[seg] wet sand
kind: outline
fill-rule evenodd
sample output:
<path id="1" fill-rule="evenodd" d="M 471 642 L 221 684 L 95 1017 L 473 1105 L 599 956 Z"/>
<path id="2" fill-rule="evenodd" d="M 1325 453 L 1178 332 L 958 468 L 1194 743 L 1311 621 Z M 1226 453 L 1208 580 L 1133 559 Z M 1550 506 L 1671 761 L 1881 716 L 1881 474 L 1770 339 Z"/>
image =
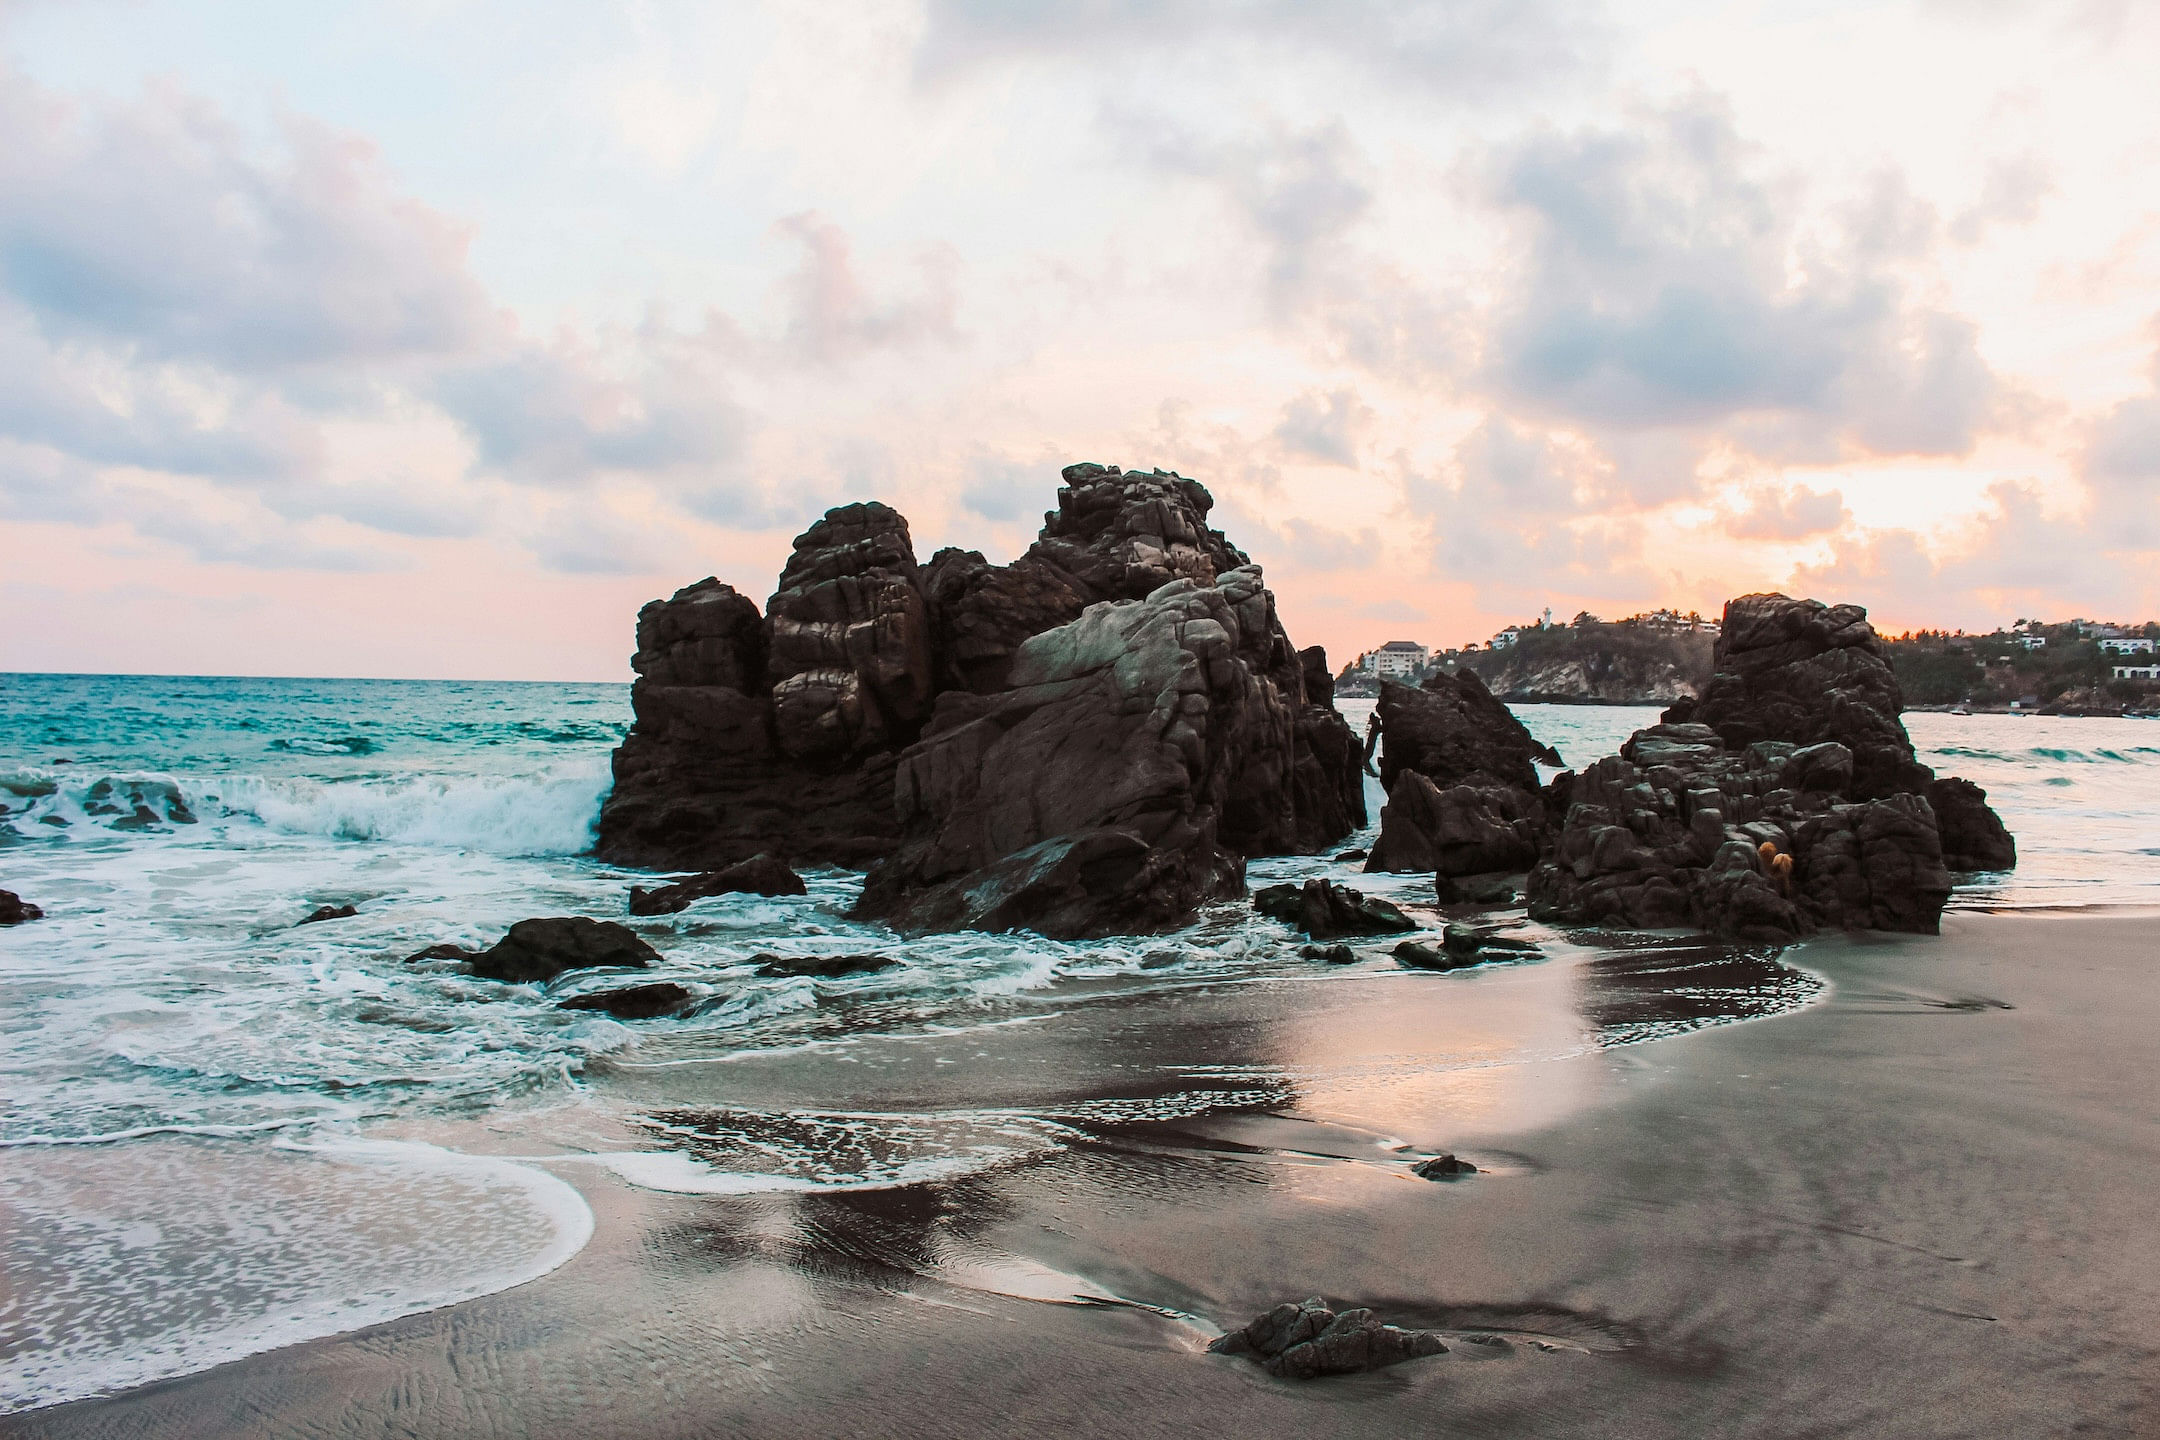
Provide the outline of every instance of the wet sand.
<path id="1" fill-rule="evenodd" d="M 1465 992 L 1391 984 L 1221 987 L 1096 1025 L 1094 1040 L 1193 1044 L 1184 1071 L 1222 1076 L 1245 1062 L 1295 1081 L 1279 1106 L 1194 1120 L 1096 1119 L 1082 1142 L 967 1179 L 884 1190 L 730 1197 L 654 1194 L 591 1167 L 576 1178 L 599 1214 L 594 1242 L 561 1271 L 520 1289 L 133 1392 L 0 1420 L 4 1436 L 551 1436 L 1117 1434 L 1777 1436 L 2134 1435 L 2160 1432 L 2160 926 L 2147 916 L 1951 916 L 1942 939 L 1825 939 L 1792 957 L 1832 982 L 1823 1000 L 1793 1014 L 1631 1046 L 1421 1080 L 1414 1062 L 1419 1024 Z M 1298 1385 L 1201 1351 L 1211 1328 L 1312 1293 L 1455 1333 L 1451 1353 L 1368 1376 Z M 867 1093 L 1013 1088 L 1084 1093 L 1116 1055 L 1016 1025 L 969 1076 L 855 1081 Z M 1453 1184 L 1411 1178 L 1403 1156 L 1446 1147 L 1489 1171 Z M 801 1072 L 779 1065 L 720 1087 L 781 1095 Z M 1630 1003 L 1608 984 L 1579 1008 Z"/>

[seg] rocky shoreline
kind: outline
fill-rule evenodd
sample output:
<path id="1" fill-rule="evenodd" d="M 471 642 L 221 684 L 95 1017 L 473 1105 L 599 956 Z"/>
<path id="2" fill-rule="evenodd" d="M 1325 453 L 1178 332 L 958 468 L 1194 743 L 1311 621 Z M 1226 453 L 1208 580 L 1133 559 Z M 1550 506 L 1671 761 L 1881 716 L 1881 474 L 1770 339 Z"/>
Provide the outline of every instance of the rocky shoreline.
<path id="1" fill-rule="evenodd" d="M 633 728 L 616 754 L 595 853 L 613 863 L 705 874 L 636 900 L 677 909 L 697 896 L 759 886 L 721 876 L 730 866 L 828 864 L 868 871 L 855 913 L 905 932 L 1030 929 L 1057 939 L 1158 932 L 1189 924 L 1201 904 L 1244 897 L 1247 859 L 1321 851 L 1364 825 L 1363 773 L 1376 749 L 1387 800 L 1367 871 L 1431 873 L 1443 904 L 1525 893 L 1533 917 L 1559 924 L 1698 928 L 1734 938 L 1786 941 L 1828 927 L 1934 932 L 1955 871 L 2013 866 L 2015 846 L 1975 785 L 1934 775 L 1914 757 L 1896 677 L 1860 607 L 1753 594 L 1727 604 L 1708 683 L 1603 761 L 1541 784 L 1536 766 L 1560 764 L 1471 669 L 1433 675 L 1417 688 L 1383 681 L 1365 747 L 1338 712 L 1324 652 L 1293 646 L 1258 566 L 1206 522 L 1214 501 L 1200 483 L 1172 473 L 1071 464 L 1036 543 L 1009 566 L 949 548 L 918 564 L 906 519 L 877 501 L 837 507 L 801 535 L 765 609 L 714 577 L 647 605 L 638 616 Z"/>

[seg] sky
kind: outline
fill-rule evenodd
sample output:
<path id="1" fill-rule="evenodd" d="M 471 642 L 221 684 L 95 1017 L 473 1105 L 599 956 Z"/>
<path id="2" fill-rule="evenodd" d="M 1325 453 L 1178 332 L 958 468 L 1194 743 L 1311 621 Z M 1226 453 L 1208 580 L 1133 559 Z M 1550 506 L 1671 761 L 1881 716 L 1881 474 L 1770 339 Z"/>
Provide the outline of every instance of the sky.
<path id="1" fill-rule="evenodd" d="M 0 670 L 626 680 L 636 607 L 710 573 L 763 601 L 796 533 L 831 505 L 877 497 L 908 515 L 919 558 L 954 544 L 1009 561 L 1031 541 L 1070 461 L 1176 469 L 1211 488 L 1215 523 L 1263 566 L 1294 640 L 1344 659 L 1392 638 L 1454 647 L 1535 615 L 1717 609 L 1728 596 L 1769 589 L 1867 605 L 1880 628 L 1992 628 L 2026 616 L 2143 620 L 2160 613 L 2160 7 L 2128 0 L 1692 3 L 1662 0 L 1185 0 L 863 0 L 835 5 L 0 0 Z"/>

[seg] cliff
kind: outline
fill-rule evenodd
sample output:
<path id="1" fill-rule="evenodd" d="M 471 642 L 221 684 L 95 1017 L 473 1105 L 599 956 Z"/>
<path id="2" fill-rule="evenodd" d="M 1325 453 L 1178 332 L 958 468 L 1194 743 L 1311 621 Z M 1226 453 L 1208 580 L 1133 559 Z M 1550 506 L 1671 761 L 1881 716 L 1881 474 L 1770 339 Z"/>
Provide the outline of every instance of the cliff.
<path id="1" fill-rule="evenodd" d="M 1632 621 L 1606 622 L 1579 620 L 1576 624 L 1525 629 L 1510 648 L 1464 656 L 1457 667 L 1473 669 L 1494 693 L 1512 702 L 1667 704 L 1699 695 L 1711 677 L 1715 635 L 1706 631 L 1672 631 Z"/>

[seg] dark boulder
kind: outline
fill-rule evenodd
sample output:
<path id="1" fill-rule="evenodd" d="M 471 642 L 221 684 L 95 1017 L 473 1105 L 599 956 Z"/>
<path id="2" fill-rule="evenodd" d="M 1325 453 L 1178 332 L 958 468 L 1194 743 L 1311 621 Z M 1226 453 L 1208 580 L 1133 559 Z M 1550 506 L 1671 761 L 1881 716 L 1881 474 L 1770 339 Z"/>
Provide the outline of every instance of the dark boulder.
<path id="1" fill-rule="evenodd" d="M 463 963 L 475 959 L 481 952 L 448 943 L 437 943 L 404 958 L 404 963 L 409 964 L 445 961 Z"/>
<path id="2" fill-rule="evenodd" d="M 1529 870 L 1549 844 L 1549 824 L 1541 797 L 1536 793 L 1480 776 L 1442 788 L 1420 770 L 1404 769 L 1398 772 L 1381 817 L 1381 832 L 1366 862 L 1367 872 L 1433 872 L 1439 877 Z"/>
<path id="3" fill-rule="evenodd" d="M 357 913 L 356 907 L 350 903 L 339 905 L 322 905 L 295 924 L 296 926 L 354 917 Z"/>
<path id="4" fill-rule="evenodd" d="M 1470 909 L 1490 909 L 1511 906 L 1517 902 L 1524 879 L 1523 872 L 1456 875 L 1436 874 L 1435 883 L 1436 902 L 1445 906 Z"/>
<path id="5" fill-rule="evenodd" d="M 873 954 L 855 954 L 791 957 L 768 953 L 760 953 L 752 957 L 758 976 L 772 978 L 810 978 L 835 979 L 877 972 L 897 967 L 901 962 L 890 957 Z"/>
<path id="6" fill-rule="evenodd" d="M 734 865 L 652 889 L 632 886 L 627 907 L 632 915 L 648 916 L 680 912 L 699 899 L 730 893 L 745 893 L 768 897 L 806 894 L 806 884 L 785 862 L 770 854 L 761 854 Z"/>
<path id="7" fill-rule="evenodd" d="M 1375 935 L 1416 930 L 1416 923 L 1390 902 L 1315 877 L 1298 885 L 1284 884 L 1267 887 L 1254 895 L 1255 910 L 1303 931 L 1315 941 L 1343 935 Z"/>
<path id="8" fill-rule="evenodd" d="M 1412 1173 L 1429 1180 L 1442 1181 L 1453 1181 L 1479 1172 L 1475 1165 L 1449 1153 L 1421 1161 L 1412 1167 Z"/>
<path id="9" fill-rule="evenodd" d="M 669 982 L 648 984 L 587 993 L 560 1001 L 557 1008 L 576 1011 L 599 1011 L 618 1019 L 643 1019 L 654 1018 L 680 1010 L 692 1000 L 693 993 L 682 985 Z"/>
<path id="10" fill-rule="evenodd" d="M 1398 964 L 1411 969 L 1441 972 L 1471 967 L 1483 963 L 1475 953 L 1464 955 L 1425 941 L 1404 940 L 1395 946 L 1392 953 Z"/>
<path id="11" fill-rule="evenodd" d="M 1256 570 L 1240 569 L 1207 586 L 1177 580 L 1144 599 L 1093 606 L 1077 622 L 1029 639 L 1014 658 L 1009 690 L 987 697 L 948 691 L 924 737 L 902 758 L 895 796 L 911 840 L 867 880 L 859 911 L 908 929 L 1031 928 L 1059 938 L 1155 930 L 1183 924 L 1202 901 L 1240 894 L 1244 859 L 1223 840 L 1226 823 L 1273 809 L 1288 819 L 1289 717 L 1280 693 L 1257 674 L 1253 655 L 1267 646 L 1265 593 Z"/>
<path id="12" fill-rule="evenodd" d="M 1542 948 L 1534 942 L 1511 936 L 1496 930 L 1449 922 L 1443 929 L 1443 946 L 1449 953 L 1461 956 L 1475 956 L 1483 952 L 1496 952 L 1518 954 L 1543 954 Z"/>
<path id="13" fill-rule="evenodd" d="M 491 948 L 472 957 L 470 971 L 476 977 L 512 983 L 545 983 L 572 969 L 611 967 L 645 968 L 660 958 L 654 950 L 633 932 L 619 924 L 582 917 L 528 919 L 512 925 L 506 935 Z"/>
<path id="14" fill-rule="evenodd" d="M 944 732 L 978 721 L 1041 732 L 1074 719 L 1080 748 L 1102 742 L 1104 726 L 1086 702 L 1053 713 L 1039 664 L 1019 675 L 1022 652 L 1040 637 L 1072 629 L 1094 605 L 1154 602 L 1166 586 L 1219 592 L 1238 618 L 1234 674 L 1203 626 L 1191 648 L 1209 688 L 1253 690 L 1205 765 L 1201 814 L 1095 817 L 1069 829 L 1043 822 L 1032 837 L 989 836 L 968 869 L 981 870 L 1050 839 L 1090 852 L 1077 890 L 1068 864 L 1052 880 L 1062 899 L 1034 894 L 1042 866 L 1022 865 L 1004 878 L 1031 891 L 985 906 L 947 896 L 924 911 L 951 925 L 985 923 L 975 912 L 1045 913 L 1053 924 L 1121 928 L 1103 912 L 1119 902 L 1099 889 L 1101 841 L 1081 842 L 1081 830 L 1125 830 L 1150 848 L 1188 831 L 1232 859 L 1318 848 L 1360 827 L 1366 818 L 1355 738 L 1332 705 L 1323 654 L 1293 648 L 1249 560 L 1205 521 L 1213 500 L 1199 483 L 1173 474 L 1071 465 L 1038 542 L 1010 566 L 992 566 L 978 553 L 946 549 L 918 568 L 905 519 L 877 503 L 837 507 L 802 535 L 765 613 L 718 581 L 705 581 L 641 612 L 633 729 L 615 755 L 615 781 L 601 814 L 595 853 L 613 863 L 717 870 L 765 850 L 801 862 L 864 866 L 899 858 L 871 899 L 889 905 L 963 874 L 924 872 L 924 846 L 950 817 L 925 813 L 945 796 L 942 774 L 925 779 L 919 762 L 906 797 L 897 793 L 901 753 L 939 770 L 957 757 Z M 1226 866 L 1188 856 L 1149 865 L 1151 905 L 1188 917 L 1196 896 L 1220 891 Z"/>
<path id="15" fill-rule="evenodd" d="M 1211 1353 L 1245 1357 L 1262 1366 L 1269 1374 L 1284 1378 L 1307 1379 L 1375 1370 L 1413 1359 L 1446 1353 L 1448 1347 L 1438 1331 L 1404 1329 L 1379 1323 L 1369 1309 L 1358 1308 L 1337 1312 L 1315 1297 L 1298 1304 L 1283 1304 L 1210 1343 Z"/>
<path id="16" fill-rule="evenodd" d="M 1351 863 L 1363 861 L 1369 858 L 1369 850 L 1354 848 L 1337 854 L 1332 858 L 1339 863 Z"/>
<path id="17" fill-rule="evenodd" d="M 1324 945 L 1310 944 L 1300 947 L 1300 958 L 1334 964 L 1354 964 L 1358 958 L 1354 950 L 1347 944 L 1338 942 Z"/>
<path id="18" fill-rule="evenodd" d="M 44 913 L 39 906 L 23 901 L 16 893 L 0 889 L 0 926 L 11 926 L 43 918 Z"/>
<path id="19" fill-rule="evenodd" d="M 1971 781 L 1956 777 L 1939 777 L 1930 784 L 1926 793 L 1937 820 L 1945 866 L 1952 871 L 2003 871 L 2015 868 L 2016 844 L 2000 818 L 1986 802 L 1986 791 Z"/>
<path id="20" fill-rule="evenodd" d="M 1380 778 L 1392 796 L 1397 777 L 1405 770 L 1417 771 L 1442 787 L 1479 777 L 1533 793 L 1539 788 L 1535 764 L 1561 764 L 1559 754 L 1533 737 L 1506 705 L 1494 697 L 1474 671 L 1462 670 L 1451 674 L 1435 674 L 1419 689 L 1383 680 L 1376 708 L 1381 733 Z"/>
<path id="21" fill-rule="evenodd" d="M 1902 792 L 1924 792 L 1932 776 L 1918 762 L 1901 722 L 1902 694 L 1882 646 L 1862 607 L 1846 604 L 1831 606 L 1776 594 L 1753 594 L 1728 601 L 1715 651 L 1713 677 L 1698 700 L 1684 702 L 1665 713 L 1666 722 L 1687 721 L 1711 727 L 1734 752 L 1765 739 L 1804 747 L 1834 740 L 1851 751 L 1853 774 L 1840 791 L 1860 800 Z"/>

